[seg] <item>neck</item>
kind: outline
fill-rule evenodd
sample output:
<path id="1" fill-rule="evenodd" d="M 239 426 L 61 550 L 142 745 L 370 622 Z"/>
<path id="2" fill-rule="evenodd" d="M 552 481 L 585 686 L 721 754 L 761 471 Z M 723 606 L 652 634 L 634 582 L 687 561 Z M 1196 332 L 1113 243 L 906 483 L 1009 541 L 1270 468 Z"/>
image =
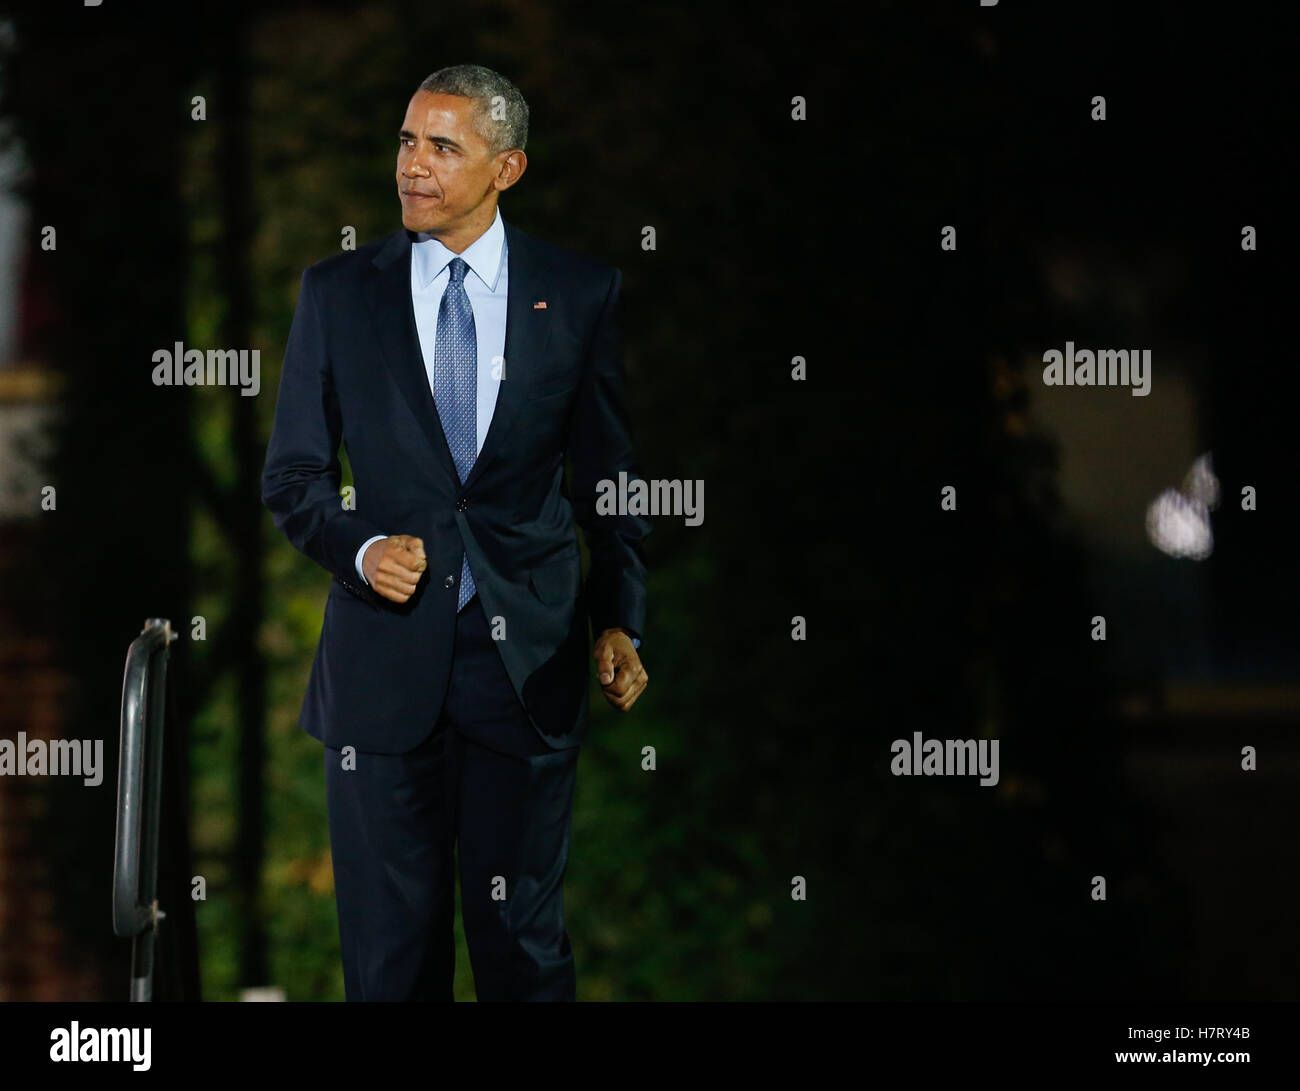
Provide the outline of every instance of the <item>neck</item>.
<path id="1" fill-rule="evenodd" d="M 436 238 L 446 248 L 456 254 L 461 254 L 490 228 L 496 217 L 496 206 L 495 201 L 484 217 L 478 217 L 471 223 L 464 223 L 438 231 L 432 231 L 421 233 L 426 237 Z"/>

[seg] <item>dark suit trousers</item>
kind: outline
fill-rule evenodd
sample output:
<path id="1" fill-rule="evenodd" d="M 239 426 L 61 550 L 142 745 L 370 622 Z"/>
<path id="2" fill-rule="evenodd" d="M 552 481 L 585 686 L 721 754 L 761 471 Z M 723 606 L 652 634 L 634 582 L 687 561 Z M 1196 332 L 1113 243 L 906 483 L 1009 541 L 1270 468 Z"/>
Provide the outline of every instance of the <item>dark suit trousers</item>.
<path id="1" fill-rule="evenodd" d="M 571 810 L 579 748 L 552 750 L 538 737 L 510 683 L 477 594 L 458 615 L 452 675 L 442 713 L 423 744 L 401 755 L 354 754 L 355 770 L 345 769 L 341 750 L 325 747 L 325 782 L 346 993 L 348 1001 L 453 1000 L 454 938 L 453 849 L 458 853 L 462 914 L 478 1000 L 574 1000 L 575 966 L 563 914 L 562 887 L 569 845 Z"/>

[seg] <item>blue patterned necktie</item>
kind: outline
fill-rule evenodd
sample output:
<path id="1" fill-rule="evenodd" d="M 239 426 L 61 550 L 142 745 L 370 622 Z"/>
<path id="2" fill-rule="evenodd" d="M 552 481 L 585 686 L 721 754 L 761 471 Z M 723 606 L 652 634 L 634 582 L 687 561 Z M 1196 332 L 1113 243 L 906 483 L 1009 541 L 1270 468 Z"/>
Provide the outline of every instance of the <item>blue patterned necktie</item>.
<path id="1" fill-rule="evenodd" d="M 474 315 L 463 283 L 469 266 L 458 256 L 450 264 L 450 281 L 442 297 L 438 314 L 434 353 L 434 397 L 450 450 L 462 484 L 466 479 L 475 461 L 477 452 L 477 348 Z M 468 563 L 467 555 L 463 554 L 458 613 L 475 593 L 475 585 Z"/>

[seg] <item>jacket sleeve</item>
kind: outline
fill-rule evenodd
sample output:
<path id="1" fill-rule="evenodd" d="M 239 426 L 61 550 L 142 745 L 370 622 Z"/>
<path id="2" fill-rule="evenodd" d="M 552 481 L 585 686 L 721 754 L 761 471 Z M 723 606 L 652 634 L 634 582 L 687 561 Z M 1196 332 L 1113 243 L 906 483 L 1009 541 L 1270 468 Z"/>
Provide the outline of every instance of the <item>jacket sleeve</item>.
<path id="1" fill-rule="evenodd" d="M 342 421 L 321 314 L 316 277 L 310 267 L 304 274 L 284 358 L 273 425 L 262 476 L 262 500 L 273 516 L 274 523 L 295 548 L 333 574 L 345 588 L 375 603 L 377 594 L 357 579 L 354 564 L 357 550 L 366 539 L 385 533 L 367 522 L 356 510 L 344 510 L 340 493 L 341 471 L 338 452 L 342 436 Z"/>
<path id="2" fill-rule="evenodd" d="M 646 568 L 643 541 L 650 531 L 649 519 L 639 515 L 597 513 L 596 504 L 602 479 L 617 484 L 620 471 L 627 473 L 629 482 L 639 478 L 624 401 L 625 373 L 620 326 L 621 272 L 615 268 L 589 344 L 570 427 L 569 448 L 572 457 L 575 518 L 583 530 L 591 559 L 585 592 L 594 636 L 608 628 L 623 627 L 638 635 L 644 633 L 646 597 Z"/>

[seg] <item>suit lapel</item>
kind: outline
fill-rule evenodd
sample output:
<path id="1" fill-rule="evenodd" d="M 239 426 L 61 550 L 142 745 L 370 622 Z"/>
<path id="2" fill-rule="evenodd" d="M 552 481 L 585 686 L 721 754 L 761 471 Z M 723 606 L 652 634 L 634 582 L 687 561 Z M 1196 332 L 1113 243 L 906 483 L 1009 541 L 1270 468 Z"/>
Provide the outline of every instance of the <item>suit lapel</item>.
<path id="1" fill-rule="evenodd" d="M 532 304 L 547 298 L 544 288 L 544 274 L 548 262 L 533 238 L 503 221 L 506 233 L 509 280 L 508 287 L 504 377 L 499 386 L 491 422 L 483 445 L 465 483 L 466 489 L 473 485 L 486 465 L 495 457 L 506 434 L 525 401 L 528 389 L 548 346 L 551 328 L 548 309 L 534 310 Z"/>
<path id="2" fill-rule="evenodd" d="M 375 274 L 367 278 L 363 291 L 374 325 L 377 340 L 390 373 L 452 480 L 459 480 L 428 380 L 416 325 L 411 294 L 411 239 L 403 228 L 393 235 L 372 260 L 376 268 Z"/>
<path id="3" fill-rule="evenodd" d="M 363 291 L 386 366 L 454 484 L 459 485 L 459 478 L 428 380 L 414 315 L 410 286 L 411 238 L 404 228 L 392 235 L 372 260 L 376 273 L 367 279 Z M 503 221 L 507 239 L 508 284 L 504 374 L 484 444 L 463 487 L 470 487 L 499 450 L 503 438 L 526 401 L 528 389 L 548 346 L 551 327 L 549 310 L 532 308 L 534 303 L 546 299 L 544 274 L 549 263 L 535 239 Z"/>

